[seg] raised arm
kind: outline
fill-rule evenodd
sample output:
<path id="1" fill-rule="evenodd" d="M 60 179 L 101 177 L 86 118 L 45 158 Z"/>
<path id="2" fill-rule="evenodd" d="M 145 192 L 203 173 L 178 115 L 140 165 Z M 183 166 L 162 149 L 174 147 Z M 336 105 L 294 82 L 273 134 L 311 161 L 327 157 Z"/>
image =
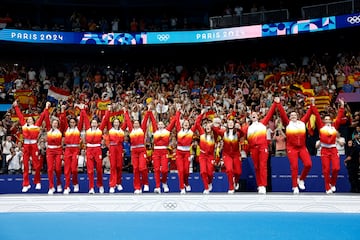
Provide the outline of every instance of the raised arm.
<path id="1" fill-rule="evenodd" d="M 111 106 L 108 106 L 108 108 L 105 113 L 104 117 L 103 117 L 99 128 L 102 132 L 105 128 L 106 126 L 108 129 L 109 130 L 111 128 L 110 117 Z"/>
<path id="2" fill-rule="evenodd" d="M 340 109 L 339 107 L 337 117 L 334 124 L 335 129 L 336 128 L 337 129 L 339 128 L 341 123 L 341 119 L 343 118 L 345 109 L 344 108 L 344 101 L 343 99 L 339 99 L 340 105 Z"/>
<path id="3" fill-rule="evenodd" d="M 307 123 L 309 120 L 312 114 L 313 114 L 312 107 L 315 107 L 315 98 L 311 97 L 310 100 L 310 108 L 307 110 L 306 114 L 299 120 L 305 123 Z"/>
<path id="4" fill-rule="evenodd" d="M 215 122 L 212 126 L 212 129 L 215 134 L 223 137 L 225 132 L 225 129 L 221 129 L 220 125 L 217 123 L 215 125 Z"/>
<path id="5" fill-rule="evenodd" d="M 280 102 L 280 98 L 279 97 L 275 97 L 274 102 L 276 106 L 279 111 L 280 117 L 284 125 L 287 126 L 289 123 L 289 119 L 286 113 L 284 108 L 283 107 Z"/>
<path id="6" fill-rule="evenodd" d="M 181 130 L 181 126 L 180 117 L 181 113 L 179 109 L 178 111 L 177 109 L 175 117 L 176 119 L 175 125 L 177 133 L 178 132 Z"/>
<path id="7" fill-rule="evenodd" d="M 315 115 L 316 119 L 316 125 L 318 129 L 322 128 L 324 125 L 324 123 L 323 123 L 320 115 L 316 106 L 314 105 L 313 104 L 310 108 L 312 113 Z"/>
<path id="8" fill-rule="evenodd" d="M 262 123 L 266 126 L 272 117 L 275 111 L 276 105 L 277 104 L 273 103 L 269 110 L 269 111 L 264 118 L 264 119 L 261 120 Z"/>
<path id="9" fill-rule="evenodd" d="M 152 112 L 150 111 L 146 111 L 144 118 L 141 124 L 141 127 L 144 132 L 146 132 L 148 119 L 149 119 L 150 113 L 152 114 Z"/>
<path id="10" fill-rule="evenodd" d="M 204 130 L 202 126 L 201 125 L 201 121 L 203 117 L 205 112 L 204 111 L 206 110 L 202 110 L 201 114 L 197 115 L 199 116 L 197 117 L 195 122 L 191 129 L 194 133 L 197 129 L 198 130 L 200 135 L 203 134 L 204 134 L 205 131 Z"/>
<path id="11" fill-rule="evenodd" d="M 176 115 L 179 114 L 180 116 L 180 112 L 176 112 L 176 114 L 171 120 L 167 127 L 165 128 L 169 131 L 170 131 L 174 128 L 177 121 L 177 117 Z"/>
<path id="12" fill-rule="evenodd" d="M 149 115 L 153 130 L 153 132 L 157 131 L 158 129 L 156 122 L 156 120 L 154 116 L 152 111 L 149 111 Z"/>
<path id="13" fill-rule="evenodd" d="M 125 121 L 128 128 L 130 132 L 132 131 L 133 127 L 133 125 L 130 118 L 128 111 L 125 109 L 124 111 Z"/>
<path id="14" fill-rule="evenodd" d="M 122 124 L 121 127 L 121 128 L 124 132 L 127 127 L 127 121 L 125 119 L 125 112 L 126 110 L 124 106 L 123 111 L 124 119 Z"/>
<path id="15" fill-rule="evenodd" d="M 59 115 L 60 125 L 63 127 L 62 132 L 64 133 L 69 126 L 68 127 L 68 123 L 65 110 L 62 105 L 60 116 Z"/>
<path id="16" fill-rule="evenodd" d="M 83 108 L 82 107 L 81 111 L 80 115 L 81 114 L 80 118 L 83 118 L 80 120 L 82 120 L 85 126 L 85 128 L 86 130 L 90 128 L 91 126 L 90 121 L 87 114 L 85 109 Z"/>
<path id="17" fill-rule="evenodd" d="M 44 110 L 40 116 L 35 123 L 36 126 L 40 127 L 43 121 L 45 120 L 46 128 L 49 131 L 51 127 L 50 118 L 48 109 L 50 108 L 51 104 L 52 103 L 48 102 L 47 101 L 46 106 Z"/>
<path id="18" fill-rule="evenodd" d="M 17 115 L 19 119 L 19 123 L 22 125 L 25 125 L 26 121 L 23 114 L 20 109 L 18 105 L 17 101 L 14 101 L 13 106 L 15 110 L 16 114 Z"/>

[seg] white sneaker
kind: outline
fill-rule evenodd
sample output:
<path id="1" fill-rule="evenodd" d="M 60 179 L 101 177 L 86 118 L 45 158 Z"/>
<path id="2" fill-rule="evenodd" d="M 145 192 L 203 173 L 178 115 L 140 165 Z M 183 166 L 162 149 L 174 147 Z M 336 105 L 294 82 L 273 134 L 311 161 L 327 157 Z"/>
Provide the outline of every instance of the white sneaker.
<path id="1" fill-rule="evenodd" d="M 50 195 L 53 195 L 55 191 L 55 188 L 50 188 L 48 191 L 49 196 Z"/>
<path id="2" fill-rule="evenodd" d="M 161 189 L 159 188 L 155 188 L 154 191 L 154 193 L 161 194 Z"/>
<path id="3" fill-rule="evenodd" d="M 292 188 L 293 192 L 294 195 L 298 195 L 299 193 L 299 188 L 298 187 L 294 187 Z"/>
<path id="4" fill-rule="evenodd" d="M 95 194 L 94 188 L 91 188 L 88 193 L 91 194 Z"/>
<path id="5" fill-rule="evenodd" d="M 167 193 L 169 192 L 169 189 L 168 184 L 164 183 L 162 184 L 164 192 Z"/>
<path id="6" fill-rule="evenodd" d="M 70 192 L 70 188 L 66 188 L 63 193 L 64 195 L 68 195 Z"/>
<path id="7" fill-rule="evenodd" d="M 23 192 L 27 192 L 31 187 L 31 185 L 27 185 L 29 186 L 23 186 L 22 191 Z"/>
<path id="8" fill-rule="evenodd" d="M 134 192 L 134 194 L 138 194 L 137 195 L 142 193 L 140 189 L 136 189 Z"/>
<path id="9" fill-rule="evenodd" d="M 79 185 L 77 184 L 75 185 L 74 186 L 74 192 L 79 192 Z"/>
<path id="10" fill-rule="evenodd" d="M 123 189 L 122 185 L 120 183 L 118 186 L 117 184 L 117 189 L 118 191 L 122 191 Z"/>
<path id="11" fill-rule="evenodd" d="M 41 183 L 37 183 L 35 187 L 36 190 L 41 190 Z"/>
<path id="12" fill-rule="evenodd" d="M 333 193 L 336 192 L 336 186 L 329 185 L 331 186 L 331 190 Z"/>
<path id="13" fill-rule="evenodd" d="M 99 193 L 102 194 L 104 193 L 104 188 L 105 187 L 101 186 L 99 188 Z"/>
<path id="14" fill-rule="evenodd" d="M 109 192 L 109 193 L 113 194 L 111 193 L 115 193 L 115 188 L 114 187 L 110 187 Z"/>
<path id="15" fill-rule="evenodd" d="M 208 191 L 211 192 L 213 188 L 212 183 L 208 184 Z"/>
<path id="16" fill-rule="evenodd" d="M 61 185 L 58 185 L 57 188 L 57 192 L 62 192 L 62 190 L 63 190 Z"/>
<path id="17" fill-rule="evenodd" d="M 191 186 L 190 185 L 186 185 L 185 188 L 186 191 L 189 192 L 191 191 Z"/>
<path id="18" fill-rule="evenodd" d="M 330 189 L 326 191 L 326 194 L 330 195 L 328 194 L 333 194 L 333 191 Z"/>
<path id="19" fill-rule="evenodd" d="M 205 189 L 203 192 L 203 194 L 207 195 L 211 192 L 207 189 Z"/>
<path id="20" fill-rule="evenodd" d="M 180 194 L 186 194 L 186 190 L 184 188 L 180 190 Z"/>
<path id="21" fill-rule="evenodd" d="M 237 190 L 239 190 L 239 183 L 235 183 L 234 185 L 234 189 Z"/>
<path id="22" fill-rule="evenodd" d="M 298 185 L 301 190 L 305 190 L 305 185 L 304 180 L 300 180 L 298 177 L 297 181 Z"/>
<path id="23" fill-rule="evenodd" d="M 149 185 L 144 185 L 143 190 L 145 192 L 149 192 Z"/>
<path id="24" fill-rule="evenodd" d="M 259 186 L 258 189 L 258 194 L 266 194 L 266 187 L 264 186 Z"/>
<path id="25" fill-rule="evenodd" d="M 235 192 L 235 190 L 228 190 L 228 194 L 234 194 Z"/>

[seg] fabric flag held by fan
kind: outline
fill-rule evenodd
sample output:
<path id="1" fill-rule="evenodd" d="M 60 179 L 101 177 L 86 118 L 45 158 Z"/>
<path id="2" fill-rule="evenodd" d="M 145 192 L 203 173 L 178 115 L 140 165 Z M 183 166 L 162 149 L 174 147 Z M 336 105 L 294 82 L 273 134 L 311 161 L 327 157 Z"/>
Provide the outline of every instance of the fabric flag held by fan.
<path id="1" fill-rule="evenodd" d="M 57 104 L 60 101 L 67 101 L 71 94 L 70 93 L 70 92 L 64 89 L 51 86 L 48 90 L 48 94 L 47 99 L 48 101 L 53 102 Z"/>

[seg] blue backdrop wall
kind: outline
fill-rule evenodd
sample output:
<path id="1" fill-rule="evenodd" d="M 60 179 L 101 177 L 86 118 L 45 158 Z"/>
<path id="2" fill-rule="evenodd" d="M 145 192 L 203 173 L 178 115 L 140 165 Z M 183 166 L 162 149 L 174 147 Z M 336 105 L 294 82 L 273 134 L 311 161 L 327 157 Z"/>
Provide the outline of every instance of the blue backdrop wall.
<path id="1" fill-rule="evenodd" d="M 291 192 L 291 179 L 289 162 L 287 157 L 272 157 L 271 160 L 271 187 L 271 191 L 276 192 Z M 306 186 L 306 192 L 324 192 L 324 180 L 322 174 L 320 157 L 312 157 L 313 166 L 305 182 Z M 249 192 L 256 192 L 256 185 L 253 164 L 251 158 L 246 158 L 243 162 L 243 171 L 240 182 L 240 191 Z M 0 194 L 13 193 L 21 193 L 22 183 L 22 175 L 0 175 Z M 347 170 L 344 164 L 344 156 L 341 159 L 341 166 L 337 184 L 337 192 L 350 192 L 350 185 L 348 181 L 348 177 Z M 228 188 L 227 178 L 225 173 L 215 173 L 213 184 L 213 192 L 227 192 Z M 193 192 L 202 192 L 204 188 L 200 177 L 198 173 L 192 173 L 189 180 Z M 126 172 L 123 176 L 123 192 L 133 192 L 133 175 Z M 179 189 L 177 173 L 170 173 L 168 177 L 168 183 L 171 192 L 179 192 Z M 35 190 L 33 185 L 28 193 L 47 193 L 48 189 L 48 180 L 47 175 L 42 175 L 42 190 Z M 86 174 L 79 174 L 79 178 L 80 192 L 84 193 L 88 192 L 88 180 Z M 155 182 L 153 174 L 149 174 L 150 192 L 152 192 L 155 186 Z M 108 192 L 109 188 L 108 186 L 109 178 L 108 174 L 103 175 L 105 192 Z M 299 174 L 302 169 L 302 163 L 299 161 Z"/>

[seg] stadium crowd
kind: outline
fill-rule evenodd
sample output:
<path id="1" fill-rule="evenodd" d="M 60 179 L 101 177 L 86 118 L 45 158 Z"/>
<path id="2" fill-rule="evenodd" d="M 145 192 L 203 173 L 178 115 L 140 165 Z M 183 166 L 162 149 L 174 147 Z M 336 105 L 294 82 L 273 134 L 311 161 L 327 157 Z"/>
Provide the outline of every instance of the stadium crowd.
<path id="1" fill-rule="evenodd" d="M 340 107 L 337 100 L 338 93 L 360 93 L 360 56 L 343 53 L 334 56 L 318 56 L 304 57 L 300 63 L 289 62 L 285 59 L 254 60 L 248 63 L 232 61 L 213 65 L 206 64 L 192 65 L 170 63 L 141 65 L 135 66 L 115 65 L 68 64 L 61 66 L 41 66 L 2 64 L 0 69 L 1 95 L 1 103 L 14 103 L 12 108 L 5 113 L 0 124 L 2 159 L 2 173 L 17 174 L 25 172 L 23 163 L 25 134 L 19 111 L 27 119 L 32 118 L 36 121 L 48 111 L 49 124 L 44 121 L 39 124 L 39 133 L 35 138 L 41 164 L 36 167 L 32 158 L 27 171 L 33 173 L 41 169 L 49 173 L 50 161 L 46 160 L 49 150 L 49 129 L 58 129 L 65 137 L 64 121 L 70 124 L 72 119 L 83 122 L 89 119 L 91 125 L 79 125 L 79 138 L 76 171 L 73 166 L 71 172 L 88 171 L 89 147 L 89 129 L 97 129 L 97 123 L 101 123 L 101 140 L 94 145 L 100 149 L 101 157 L 95 160 L 97 173 L 102 172 L 113 174 L 110 150 L 115 141 L 109 135 L 114 119 L 118 119 L 117 132 L 124 125 L 121 142 L 123 157 L 120 169 L 116 170 L 121 177 L 122 170 L 142 174 L 142 183 L 146 192 L 145 172 L 156 171 L 160 166 L 154 167 L 153 153 L 165 146 L 168 167 L 166 171 L 185 171 L 185 181 L 180 188 L 183 193 L 191 190 L 186 181 L 189 171 L 202 171 L 202 161 L 208 158 L 203 156 L 202 135 L 209 132 L 213 138 L 210 161 L 212 168 L 206 170 L 210 175 L 204 183 L 204 193 L 211 191 L 211 172 L 229 170 L 223 158 L 224 137 L 215 133 L 213 123 L 224 128 L 228 128 L 232 119 L 236 129 L 243 129 L 255 120 L 251 116 L 255 111 L 259 120 L 268 117 L 266 125 L 266 138 L 270 156 L 287 156 L 286 141 L 286 126 L 277 109 L 272 116 L 267 116 L 275 102 L 283 107 L 287 114 L 293 112 L 297 113 L 299 119 L 305 115 L 312 102 L 323 118 L 327 116 L 336 119 Z M 344 139 L 338 142 L 338 148 L 343 147 L 352 187 L 351 192 L 359 192 L 359 185 L 357 175 L 359 164 L 358 154 L 360 146 L 359 109 L 345 103 L 338 130 L 338 137 Z M 317 155 L 316 143 L 319 139 L 319 128 L 313 116 L 306 123 L 306 146 L 310 155 Z M 185 150 L 191 160 L 190 165 L 181 166 L 176 161 L 179 154 L 179 132 L 188 129 L 194 132 Z M 134 143 L 136 134 L 132 136 L 132 132 L 139 124 L 143 131 L 144 137 L 137 145 L 144 145 L 145 167 L 141 163 L 141 158 L 134 169 Z M 157 148 L 155 129 L 168 126 L 176 118 L 178 127 L 169 128 L 168 140 Z M 250 156 L 249 135 L 239 133 L 238 138 L 241 153 L 239 159 Z M 50 170 L 60 174 L 66 160 L 63 156 Z M 143 121 L 149 111 L 153 114 L 155 125 Z M 112 187 L 122 190 L 120 180 L 114 179 Z M 140 194 L 140 181 L 133 185 Z M 70 193 L 70 184 L 66 185 L 64 193 Z M 31 183 L 26 183 L 22 191 L 26 192 Z M 234 176 L 238 180 L 241 169 L 236 173 L 234 168 Z M 97 183 L 101 193 L 104 191 L 102 183 Z M 164 191 L 166 191 L 166 180 L 162 180 Z M 89 186 L 89 193 L 94 193 L 93 186 Z M 91 164 L 91 170 L 93 174 L 95 164 Z M 50 195 L 56 191 L 49 188 Z M 233 192 L 234 188 L 230 186 L 229 193 Z M 64 145 L 61 141 L 55 147 Z M 229 182 L 234 181 L 231 174 Z M 236 180 L 233 187 L 238 188 Z M 61 184 L 57 190 L 62 192 Z M 259 193 L 265 193 L 259 187 Z M 60 117 L 65 114 L 65 120 Z M 326 186 L 326 192 L 330 193 Z"/>

